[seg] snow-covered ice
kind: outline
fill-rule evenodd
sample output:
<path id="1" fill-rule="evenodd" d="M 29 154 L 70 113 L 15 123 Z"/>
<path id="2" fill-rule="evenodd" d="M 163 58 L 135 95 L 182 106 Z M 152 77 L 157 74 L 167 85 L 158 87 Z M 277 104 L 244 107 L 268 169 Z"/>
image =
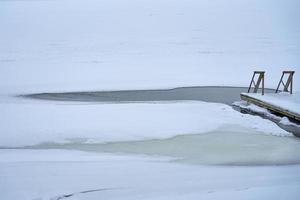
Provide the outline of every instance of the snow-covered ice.
<path id="1" fill-rule="evenodd" d="M 236 125 L 251 129 L 255 132 L 259 132 L 272 135 L 285 136 L 290 136 L 291 134 L 281 129 L 274 123 L 256 116 L 246 115 L 233 110 L 230 106 L 223 104 L 191 101 L 151 103 L 121 104 L 81 103 L 60 103 L 48 101 L 25 100 L 15 101 L 17 102 L 0 102 L 1 116 L 0 114 L 1 127 L 0 146 L 20 146 L 37 144 L 43 142 L 63 142 L 69 139 L 80 138 L 95 139 L 99 142 L 124 141 L 159 138 L 165 138 L 177 135 L 203 133 L 211 131 L 226 125 Z"/>
<path id="2" fill-rule="evenodd" d="M 300 65 L 299 57 L 300 53 L 299 40 L 300 27 L 299 0 L 279 0 L 275 2 L 271 0 L 231 0 L 230 2 L 222 0 L 212 0 L 208 1 L 198 0 L 177 1 L 171 0 L 77 0 L 18 1 L 2 0 L 0 4 L 0 92 L 13 94 L 57 91 L 143 89 L 170 88 L 183 86 L 208 85 L 248 86 L 253 70 L 266 70 L 266 86 L 275 88 L 281 75 L 281 70 L 298 70 Z M 294 86 L 300 85 L 300 80 L 296 73 Z"/>
<path id="3" fill-rule="evenodd" d="M 66 199 L 83 199 L 87 200 L 98 199 L 128 199 L 132 200 L 149 199 L 212 199 L 216 200 L 227 199 L 247 199 L 255 200 L 264 199 L 297 200 L 300 194 L 300 165 L 288 166 L 242 167 L 225 167 L 190 165 L 175 164 L 167 162 L 170 158 L 155 158 L 131 156 L 120 156 L 108 154 L 100 154 L 61 150 L 0 150 L 0 191 L 1 199 L 48 200 L 57 200 L 66 195 L 75 194 Z M 85 192 L 90 190 L 96 190 L 93 192 Z"/>

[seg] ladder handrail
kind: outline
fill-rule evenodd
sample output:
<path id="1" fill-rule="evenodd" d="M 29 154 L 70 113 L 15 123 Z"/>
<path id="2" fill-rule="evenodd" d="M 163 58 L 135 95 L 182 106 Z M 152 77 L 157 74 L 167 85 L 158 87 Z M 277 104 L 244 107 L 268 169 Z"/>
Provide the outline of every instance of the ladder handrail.
<path id="1" fill-rule="evenodd" d="M 275 93 L 278 93 L 280 86 L 281 85 L 283 85 L 283 91 L 286 92 L 290 92 L 290 94 L 292 94 L 293 86 L 293 76 L 295 72 L 296 71 L 284 71 L 283 70 L 282 75 L 279 82 L 276 90 Z M 288 79 L 287 77 L 286 83 L 284 83 L 283 78 L 286 75 L 284 74 L 288 74 Z M 290 87 L 290 91 L 289 89 Z"/>
<path id="2" fill-rule="evenodd" d="M 258 90 L 261 83 L 262 83 L 262 95 L 264 95 L 264 77 L 265 71 L 254 71 L 250 84 L 248 88 L 248 93 L 250 92 L 252 84 L 254 87 L 254 88 L 253 92 L 256 93 L 257 93 Z M 254 77 L 255 79 L 256 74 L 258 74 L 259 75 L 257 80 L 255 83 Z"/>

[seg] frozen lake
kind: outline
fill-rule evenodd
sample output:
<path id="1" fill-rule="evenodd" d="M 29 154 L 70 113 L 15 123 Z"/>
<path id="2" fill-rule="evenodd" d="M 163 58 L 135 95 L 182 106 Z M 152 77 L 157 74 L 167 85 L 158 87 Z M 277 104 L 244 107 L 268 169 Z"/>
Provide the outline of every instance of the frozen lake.
<path id="1" fill-rule="evenodd" d="M 101 199 L 118 200 L 200 200 L 245 199 L 254 200 L 269 199 L 298 200 L 300 195 L 299 139 L 271 122 L 260 117 L 237 112 L 230 105 L 247 88 L 228 88 L 226 92 L 218 87 L 203 88 L 189 86 L 224 86 L 247 87 L 254 70 L 266 70 L 266 88 L 276 88 L 282 70 L 298 70 L 300 65 L 299 55 L 299 0 L 293 0 L 248 0 L 175 1 L 171 0 L 86 0 L 0 0 L 0 200 L 21 200 L 97 200 Z M 23 94 L 35 94 L 28 98 L 19 98 Z M 300 79 L 295 78 L 295 86 L 299 85 Z M 83 91 L 115 91 L 111 92 L 87 92 Z"/>

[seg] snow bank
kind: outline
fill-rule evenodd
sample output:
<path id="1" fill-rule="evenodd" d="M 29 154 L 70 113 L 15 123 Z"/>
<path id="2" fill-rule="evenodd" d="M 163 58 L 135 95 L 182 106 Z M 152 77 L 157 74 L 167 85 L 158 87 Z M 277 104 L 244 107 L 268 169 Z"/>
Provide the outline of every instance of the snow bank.
<path id="1" fill-rule="evenodd" d="M 292 127 L 300 128 L 300 125 L 299 125 L 295 123 L 290 121 L 287 117 L 283 117 L 273 114 L 268 110 L 264 108 L 257 106 L 253 104 L 249 104 L 248 102 L 244 101 L 238 101 L 231 104 L 234 106 L 241 107 L 239 108 L 245 109 L 252 112 L 257 113 L 266 117 L 269 119 L 275 120 L 275 121 L 280 123 L 281 124 L 289 126 L 294 126 Z"/>
<path id="2" fill-rule="evenodd" d="M 66 142 L 71 139 L 82 138 L 93 139 L 99 142 L 120 141 L 124 141 L 171 137 L 176 135 L 185 134 L 205 133 L 227 125 L 235 125 L 250 129 L 254 132 L 282 136 L 291 135 L 274 124 L 274 123 L 256 116 L 246 115 L 233 110 L 230 106 L 214 103 L 184 101 L 180 102 L 168 102 L 121 104 L 74 103 L 61 103 L 46 101 L 27 100 L 13 101 L 0 102 L 0 121 L 1 125 L 0 146 L 21 146 L 53 141 L 58 142 Z"/>
<path id="3" fill-rule="evenodd" d="M 266 70 L 268 80 L 265 86 L 275 88 L 280 77 L 282 70 L 298 70 L 300 65 L 299 56 L 299 27 L 300 18 L 298 10 L 299 6 L 299 0 L 279 0 L 275 3 L 270 0 L 248 0 L 244 1 L 234 0 L 229 2 L 222 0 L 201 1 L 197 0 L 180 1 L 168 0 L 63 0 L 31 1 L 23 0 L 21 1 L 0 1 L 0 93 L 12 94 L 59 91 L 144 89 L 169 88 L 184 86 L 209 85 L 248 86 L 253 70 Z M 300 80 L 296 73 L 294 88 L 299 91 Z"/>

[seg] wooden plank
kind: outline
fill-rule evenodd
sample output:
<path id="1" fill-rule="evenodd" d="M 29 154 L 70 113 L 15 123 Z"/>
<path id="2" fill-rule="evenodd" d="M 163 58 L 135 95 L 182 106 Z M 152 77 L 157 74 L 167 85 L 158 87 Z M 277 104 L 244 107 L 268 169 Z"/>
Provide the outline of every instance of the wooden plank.
<path id="1" fill-rule="evenodd" d="M 292 74 L 296 72 L 294 71 L 283 71 L 283 73 L 292 73 Z"/>
<path id="2" fill-rule="evenodd" d="M 263 77 L 262 73 L 261 75 L 260 73 L 256 84 L 254 88 L 254 93 L 257 93 L 258 90 L 262 79 Z"/>
<path id="3" fill-rule="evenodd" d="M 257 106 L 265 108 L 272 111 L 296 120 L 296 121 L 300 122 L 300 115 L 296 113 L 290 111 L 273 105 L 255 98 L 242 94 L 241 95 L 241 99 L 250 103 L 257 105 Z"/>

